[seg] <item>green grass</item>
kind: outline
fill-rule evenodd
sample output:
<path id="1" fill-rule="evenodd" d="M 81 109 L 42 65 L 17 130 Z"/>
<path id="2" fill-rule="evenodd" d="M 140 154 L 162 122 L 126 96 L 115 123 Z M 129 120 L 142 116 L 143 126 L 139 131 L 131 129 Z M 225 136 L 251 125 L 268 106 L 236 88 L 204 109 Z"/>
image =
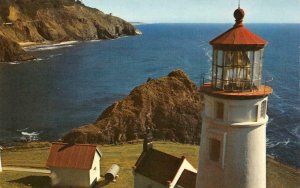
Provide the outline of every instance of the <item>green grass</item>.
<path id="1" fill-rule="evenodd" d="M 126 188 L 133 187 L 133 181 L 132 168 L 140 155 L 142 150 L 142 142 L 137 144 L 129 144 L 122 146 L 103 146 L 102 149 L 103 154 L 103 158 L 101 162 L 101 174 L 105 174 L 105 173 L 109 168 L 112 164 L 117 164 L 121 167 L 118 182 L 104 186 L 108 188 L 118 187 L 122 187 Z M 180 157 L 184 155 L 196 168 L 197 166 L 198 146 L 186 145 L 167 142 L 155 142 L 154 147 L 159 150 L 164 151 L 175 156 Z"/>
<path id="2" fill-rule="evenodd" d="M 103 157 L 101 161 L 101 173 L 103 176 L 112 164 L 118 164 L 121 168 L 119 174 L 119 178 L 117 182 L 102 186 L 100 187 L 111 188 L 128 188 L 133 187 L 133 181 L 132 168 L 139 156 L 142 150 L 142 143 L 128 144 L 118 146 L 101 146 Z M 34 167 L 44 167 L 48 156 L 49 144 L 47 143 L 38 143 L 7 150 L 4 150 L 3 155 L 3 165 L 5 166 L 9 165 L 13 166 Z M 267 183 L 269 188 L 298 188 L 300 185 L 300 177 L 298 172 L 285 166 L 268 159 L 267 168 Z M 13 187 L 45 187 L 49 186 L 49 179 L 46 175 L 20 172 L 2 172 L 0 176 L 0 188 Z M 179 157 L 184 156 L 190 161 L 193 166 L 197 168 L 198 154 L 199 147 L 192 145 L 182 144 L 167 142 L 154 142 L 154 148 Z"/>
<path id="3" fill-rule="evenodd" d="M 50 149 L 51 144 L 46 142 L 41 142 L 39 143 L 33 143 L 25 144 L 21 146 L 18 146 L 5 150 L 2 155 L 2 159 L 5 166 L 9 166 L 28 167 L 39 168 L 43 168 L 45 167 L 49 152 L 49 147 Z"/>

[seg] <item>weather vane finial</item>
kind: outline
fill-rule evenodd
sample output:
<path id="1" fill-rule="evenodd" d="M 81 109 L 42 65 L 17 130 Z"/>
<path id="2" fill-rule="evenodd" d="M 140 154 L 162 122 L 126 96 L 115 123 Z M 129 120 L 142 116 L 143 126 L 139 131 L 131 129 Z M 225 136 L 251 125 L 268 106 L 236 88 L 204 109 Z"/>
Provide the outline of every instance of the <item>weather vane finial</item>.
<path id="1" fill-rule="evenodd" d="M 240 0 L 238 2 L 238 8 L 240 8 Z"/>

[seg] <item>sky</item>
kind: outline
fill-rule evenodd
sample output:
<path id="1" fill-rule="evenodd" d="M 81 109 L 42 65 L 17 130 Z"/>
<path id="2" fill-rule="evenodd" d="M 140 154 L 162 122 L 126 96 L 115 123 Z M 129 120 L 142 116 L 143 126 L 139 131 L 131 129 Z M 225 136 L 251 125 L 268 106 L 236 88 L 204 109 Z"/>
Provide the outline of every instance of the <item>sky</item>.
<path id="1" fill-rule="evenodd" d="M 92 7 L 97 8 L 105 13 L 111 13 L 128 21 L 133 22 L 158 23 L 231 23 L 235 20 L 232 15 L 234 10 L 238 7 L 238 0 L 82 0 L 84 4 Z M 245 22 L 252 23 L 300 23 L 300 0 L 241 0 L 241 7 L 246 11 Z"/>

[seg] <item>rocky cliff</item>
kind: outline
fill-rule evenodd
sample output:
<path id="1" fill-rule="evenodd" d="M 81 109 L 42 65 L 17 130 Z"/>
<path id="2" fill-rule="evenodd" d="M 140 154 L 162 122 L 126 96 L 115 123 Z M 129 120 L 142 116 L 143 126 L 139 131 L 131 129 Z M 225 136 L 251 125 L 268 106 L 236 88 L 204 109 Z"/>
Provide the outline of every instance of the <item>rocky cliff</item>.
<path id="1" fill-rule="evenodd" d="M 56 42 L 74 40 L 110 39 L 116 38 L 125 35 L 136 35 L 136 29 L 130 24 L 120 18 L 102 12 L 96 9 L 85 6 L 80 1 L 70 0 L 0 0 L 1 7 L 0 8 L 0 34 L 16 42 Z"/>
<path id="2" fill-rule="evenodd" d="M 21 61 L 25 61 L 34 59 L 35 58 L 31 55 L 27 53 L 15 42 L 0 35 L 0 62 L 6 62 Z"/>
<path id="3" fill-rule="evenodd" d="M 183 71 L 178 70 L 171 72 L 168 76 L 153 80 L 148 80 L 148 82 L 132 90 L 130 94 L 122 100 L 114 103 L 103 112 L 94 124 L 86 125 L 72 130 L 71 132 L 64 136 L 63 140 L 67 142 L 78 143 L 114 143 L 127 141 L 142 138 L 146 131 L 147 127 L 151 128 L 155 138 L 164 140 L 164 139 L 186 143 L 194 143 L 199 142 L 199 138 L 201 121 L 200 113 L 201 109 L 201 102 L 198 90 L 196 86 Z"/>

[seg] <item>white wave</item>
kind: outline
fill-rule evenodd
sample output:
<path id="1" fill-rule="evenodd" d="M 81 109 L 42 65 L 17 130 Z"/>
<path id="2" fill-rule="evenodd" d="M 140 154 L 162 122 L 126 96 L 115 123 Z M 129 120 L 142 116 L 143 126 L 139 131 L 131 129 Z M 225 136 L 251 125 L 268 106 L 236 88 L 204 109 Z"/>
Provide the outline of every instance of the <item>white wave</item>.
<path id="1" fill-rule="evenodd" d="M 53 44 L 54 46 L 65 45 L 74 44 L 80 42 L 78 41 L 66 41 L 64 42 Z"/>
<path id="2" fill-rule="evenodd" d="M 48 56 L 51 58 L 58 56 L 64 55 L 60 53 L 61 54 L 55 54 Z"/>
<path id="3" fill-rule="evenodd" d="M 35 132 L 30 132 L 32 133 L 27 132 L 23 132 L 22 130 L 21 134 L 25 136 L 37 136 L 41 133 Z"/>
<path id="4" fill-rule="evenodd" d="M 279 143 L 284 145 L 285 145 L 285 146 L 289 144 L 290 143 L 290 139 L 289 137 L 286 141 Z"/>
<path id="5" fill-rule="evenodd" d="M 274 142 L 268 142 L 268 140 L 266 146 L 267 144 L 267 148 L 272 148 L 277 146 L 280 144 L 277 142 L 278 143 Z"/>
<path id="6" fill-rule="evenodd" d="M 37 58 L 32 61 L 42 61 L 44 59 L 40 58 Z"/>
<path id="7" fill-rule="evenodd" d="M 297 137 L 297 139 L 300 139 L 300 126 L 296 126 L 295 128 L 291 130 L 291 133 Z"/>
<path id="8" fill-rule="evenodd" d="M 39 47 L 33 50 L 34 51 L 40 51 L 49 50 L 53 50 L 57 49 L 71 47 L 75 45 L 53 45 L 55 46 L 51 46 Z"/>
<path id="9" fill-rule="evenodd" d="M 271 123 L 274 119 L 273 118 L 269 118 L 268 123 Z"/>
<path id="10" fill-rule="evenodd" d="M 21 132 L 22 136 L 20 139 L 26 141 L 35 141 L 39 140 L 39 136 L 41 134 L 38 132 L 27 132 L 23 131 Z"/>
<path id="11" fill-rule="evenodd" d="M 279 145 L 282 145 L 287 146 L 290 142 L 290 138 L 287 139 L 287 140 L 279 142 L 274 142 L 273 140 L 273 142 L 268 139 L 267 140 L 267 144 L 266 142 L 267 148 L 273 148 Z"/>
<path id="12" fill-rule="evenodd" d="M 9 62 L 8 64 L 13 65 L 17 65 L 22 63 L 20 62 Z"/>
<path id="13" fill-rule="evenodd" d="M 293 106 L 294 109 L 298 111 L 300 111 L 300 106 Z"/>
<path id="14" fill-rule="evenodd" d="M 207 50 L 206 55 L 209 59 L 210 62 L 212 59 L 211 53 L 212 52 L 208 51 Z"/>
<path id="15" fill-rule="evenodd" d="M 97 42 L 104 41 L 100 39 L 97 39 L 88 41 L 86 42 Z"/>
<path id="16" fill-rule="evenodd" d="M 201 42 L 198 46 L 200 47 L 208 45 L 204 42 L 202 44 Z"/>
<path id="17" fill-rule="evenodd" d="M 26 51 L 35 51 L 52 50 L 61 48 L 65 48 L 74 46 L 73 44 L 80 42 L 78 41 L 66 41 L 68 42 L 63 42 L 54 44 L 50 44 L 40 45 L 28 47 L 22 48 Z"/>

